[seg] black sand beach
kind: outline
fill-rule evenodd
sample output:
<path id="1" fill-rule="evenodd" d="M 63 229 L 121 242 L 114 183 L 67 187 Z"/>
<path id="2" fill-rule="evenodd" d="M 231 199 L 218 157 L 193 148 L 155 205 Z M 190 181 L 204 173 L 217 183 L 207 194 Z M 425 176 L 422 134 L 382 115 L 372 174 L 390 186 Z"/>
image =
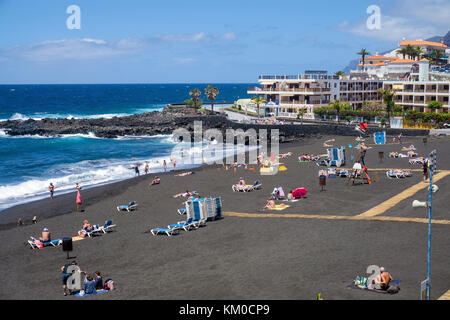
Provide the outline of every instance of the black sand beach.
<path id="1" fill-rule="evenodd" d="M 82 191 L 84 212 L 75 212 L 75 193 L 22 205 L 0 212 L 0 252 L 2 281 L 0 299 L 78 299 L 63 296 L 60 267 L 69 261 L 61 247 L 47 247 L 42 250 L 32 250 L 25 243 L 30 235 L 38 236 L 44 227 L 49 228 L 54 239 L 75 235 L 85 219 L 94 224 L 102 224 L 109 218 L 117 225 L 116 231 L 73 243 L 75 249 L 71 254 L 83 270 L 92 273 L 99 269 L 105 277 L 115 281 L 118 290 L 82 299 L 314 299 L 319 292 L 327 299 L 419 299 L 420 283 L 426 278 L 427 224 L 413 222 L 288 218 L 281 215 L 296 214 L 335 216 L 354 216 L 364 212 L 408 188 L 422 181 L 421 167 L 409 165 L 407 159 L 387 158 L 390 151 L 402 151 L 399 144 L 373 145 L 373 137 L 366 140 L 373 149 L 367 151 L 366 162 L 374 182 L 370 185 L 353 185 L 342 178 L 327 179 L 326 191 L 321 191 L 318 181 L 319 168 L 313 163 L 299 163 L 297 157 L 303 153 L 326 154 L 323 141 L 335 138 L 334 146 L 356 144 L 354 137 L 320 137 L 283 145 L 281 152 L 293 152 L 292 156 L 281 160 L 288 170 L 272 176 L 261 176 L 259 172 L 242 168 L 226 170 L 220 166 L 211 166 L 194 169 L 195 174 L 179 178 L 172 173 L 160 174 L 161 184 L 149 187 L 154 174 Z M 277 214 L 281 217 L 249 217 L 227 216 L 202 228 L 171 237 L 151 235 L 148 230 L 185 220 L 177 211 L 184 199 L 171 197 L 186 190 L 196 190 L 203 196 L 222 196 L 224 213 Z M 450 271 L 448 267 L 450 256 L 450 225 L 434 224 L 432 243 L 432 298 L 436 299 L 450 288 Z M 401 291 L 394 296 L 346 288 L 359 275 L 364 275 L 369 264 L 383 266 L 397 279 L 401 280 Z M 438 169 L 450 170 L 449 137 L 428 138 L 428 143 L 424 144 L 421 137 L 404 137 L 403 146 L 415 145 L 420 156 L 427 156 L 432 149 L 438 149 Z M 303 186 L 308 190 L 307 197 L 281 211 L 262 210 L 274 187 L 280 186 L 286 191 Z M 421 191 L 386 211 L 382 216 L 417 218 L 427 218 L 426 208 L 412 210 L 411 203 L 414 199 L 426 202 L 426 191 Z M 448 204 L 450 180 L 448 176 L 436 183 L 440 189 L 433 199 L 433 219 L 450 219 Z M 377 168 L 403 168 L 420 169 L 407 179 L 388 179 L 384 171 L 370 171 Z M 259 179 L 263 185 L 262 190 L 245 193 L 234 193 L 230 187 L 238 181 L 241 176 L 250 184 Z M 133 201 L 139 204 L 138 209 L 130 213 L 116 211 L 116 207 Z M 347 149 L 347 169 L 351 166 L 352 149 Z M 18 217 L 26 222 L 25 226 L 15 227 Z M 30 219 L 37 215 L 38 225 L 30 225 Z M 378 151 L 384 151 L 383 162 L 378 159 Z"/>

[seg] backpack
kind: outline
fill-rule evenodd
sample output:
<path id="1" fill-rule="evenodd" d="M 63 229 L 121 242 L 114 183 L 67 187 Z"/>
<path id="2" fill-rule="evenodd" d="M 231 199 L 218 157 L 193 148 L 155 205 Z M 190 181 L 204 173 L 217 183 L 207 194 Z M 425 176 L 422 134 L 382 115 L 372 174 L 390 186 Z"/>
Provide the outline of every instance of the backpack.
<path id="1" fill-rule="evenodd" d="M 393 294 L 398 293 L 400 289 L 398 285 L 394 284 L 392 286 L 391 284 L 387 290 L 388 293 Z"/>

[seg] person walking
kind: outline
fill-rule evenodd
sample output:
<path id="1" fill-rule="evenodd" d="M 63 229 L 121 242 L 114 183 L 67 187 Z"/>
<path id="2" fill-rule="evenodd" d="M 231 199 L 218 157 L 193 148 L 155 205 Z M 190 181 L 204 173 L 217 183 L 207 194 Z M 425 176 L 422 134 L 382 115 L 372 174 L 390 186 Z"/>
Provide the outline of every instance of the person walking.
<path id="1" fill-rule="evenodd" d="M 51 182 L 48 188 L 49 190 L 51 200 L 52 199 L 53 199 L 54 190 L 54 186 L 52 182 Z"/>

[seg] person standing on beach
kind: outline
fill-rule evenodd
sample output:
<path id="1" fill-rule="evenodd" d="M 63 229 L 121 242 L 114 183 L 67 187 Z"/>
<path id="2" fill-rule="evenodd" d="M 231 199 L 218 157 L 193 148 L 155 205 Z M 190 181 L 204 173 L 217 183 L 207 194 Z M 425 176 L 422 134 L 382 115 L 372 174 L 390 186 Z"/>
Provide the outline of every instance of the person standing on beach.
<path id="1" fill-rule="evenodd" d="M 147 161 L 145 167 L 144 171 L 145 169 L 145 174 L 148 174 L 149 169 L 149 165 Z"/>
<path id="2" fill-rule="evenodd" d="M 166 160 L 164 158 L 163 163 L 164 172 L 166 172 L 167 166 Z"/>
<path id="3" fill-rule="evenodd" d="M 427 183 L 428 177 L 429 177 L 428 170 L 428 162 L 429 161 L 425 160 L 423 162 L 423 182 L 426 183 Z"/>
<path id="4" fill-rule="evenodd" d="M 136 175 L 139 176 L 140 175 L 139 168 L 138 164 L 136 164 L 135 169 L 135 177 Z"/>
<path id="5" fill-rule="evenodd" d="M 50 183 L 49 187 L 48 187 L 50 194 L 50 198 L 53 199 L 54 190 L 54 186 L 53 183 Z"/>
<path id="6" fill-rule="evenodd" d="M 82 200 L 80 190 L 82 189 L 81 184 L 80 186 L 77 182 L 76 184 L 77 193 L 76 202 L 76 211 L 78 212 L 82 203 Z"/>

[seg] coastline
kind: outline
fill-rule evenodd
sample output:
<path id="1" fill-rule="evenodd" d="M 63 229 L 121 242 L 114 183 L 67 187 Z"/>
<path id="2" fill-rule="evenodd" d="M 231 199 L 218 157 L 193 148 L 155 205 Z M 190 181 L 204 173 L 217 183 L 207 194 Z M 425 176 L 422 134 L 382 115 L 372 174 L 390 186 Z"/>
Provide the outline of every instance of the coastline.
<path id="1" fill-rule="evenodd" d="M 44 227 L 49 227 L 53 239 L 75 235 L 85 219 L 94 224 L 103 224 L 105 220 L 112 219 L 117 226 L 114 232 L 76 242 L 71 256 L 86 271 L 100 270 L 105 277 L 112 278 L 117 285 L 117 291 L 85 298 L 90 300 L 141 299 L 314 299 L 318 289 L 328 298 L 341 299 L 410 299 L 417 296 L 417 284 L 423 275 L 421 265 L 426 225 L 421 223 L 290 218 L 294 214 L 353 216 L 370 209 L 407 188 L 422 182 L 422 175 L 418 166 L 412 177 L 404 179 L 388 179 L 383 171 L 379 172 L 377 181 L 371 184 L 357 185 L 347 184 L 344 178 L 327 179 L 326 191 L 321 191 L 316 173 L 321 169 L 313 163 L 299 163 L 297 157 L 301 153 L 324 154 L 323 142 L 331 137 L 336 139 L 335 145 L 346 145 L 355 141 L 354 137 L 318 136 L 280 145 L 280 153 L 290 152 L 294 153 L 282 161 L 288 170 L 272 176 L 262 176 L 257 172 L 242 168 L 226 171 L 213 165 L 191 169 L 195 174 L 182 177 L 174 176 L 178 171 L 160 174 L 161 184 L 149 187 L 153 174 L 125 180 L 113 184 L 83 190 L 84 212 L 75 212 L 75 193 L 59 196 L 51 201 L 47 199 L 13 208 L 17 212 L 38 215 L 38 224 L 2 229 L 0 235 L 2 243 L 0 272 L 7 275 L 0 291 L 0 299 L 63 299 L 59 267 L 67 261 L 61 247 L 49 247 L 42 250 L 32 250 L 24 243 L 30 235 L 38 236 Z M 203 196 L 221 196 L 225 215 L 224 219 L 208 222 L 206 227 L 171 237 L 150 235 L 149 229 L 168 225 L 186 218 L 176 213 L 185 199 L 172 196 L 186 190 L 196 190 Z M 395 297 L 345 289 L 347 285 L 371 263 L 386 263 L 402 282 L 402 291 Z M 296 187 L 305 187 L 308 191 L 307 196 L 283 211 L 262 210 L 274 187 L 282 186 L 285 192 Z M 401 149 L 400 145 L 387 144 L 376 146 L 367 152 L 366 161 L 369 169 L 396 167 L 408 168 L 408 159 L 395 159 L 386 157 L 389 152 Z M 447 137 L 432 137 L 425 146 L 419 137 L 406 137 L 404 145 L 415 144 L 422 156 L 436 147 L 440 151 L 439 168 L 450 169 L 450 159 L 444 154 L 449 141 Z M 434 219 L 447 219 L 446 191 L 450 181 L 448 177 L 438 182 L 440 193 L 433 202 Z M 411 210 L 411 201 L 406 199 L 385 216 L 423 218 L 423 210 Z M 257 179 L 262 182 L 262 190 L 245 193 L 233 192 L 231 187 L 241 176 L 250 184 Z M 448 226 L 437 225 L 433 227 L 436 242 L 449 243 Z M 138 209 L 129 213 L 116 211 L 116 206 L 126 204 L 133 200 L 138 203 Z M 445 277 L 450 275 L 446 264 L 435 261 L 434 266 L 435 273 Z M 438 281 L 433 288 L 436 294 L 448 287 L 448 281 Z M 446 246 L 435 246 L 435 256 L 448 255 Z M 251 217 L 230 216 L 229 212 L 245 213 Z M 381 149 L 386 156 L 382 163 L 377 158 Z M 78 298 L 64 296 L 65 301 Z M 39 217 L 37 210 L 48 217 Z M 312 276 L 315 281 L 305 281 Z M 271 214 L 277 217 L 265 217 Z"/>

